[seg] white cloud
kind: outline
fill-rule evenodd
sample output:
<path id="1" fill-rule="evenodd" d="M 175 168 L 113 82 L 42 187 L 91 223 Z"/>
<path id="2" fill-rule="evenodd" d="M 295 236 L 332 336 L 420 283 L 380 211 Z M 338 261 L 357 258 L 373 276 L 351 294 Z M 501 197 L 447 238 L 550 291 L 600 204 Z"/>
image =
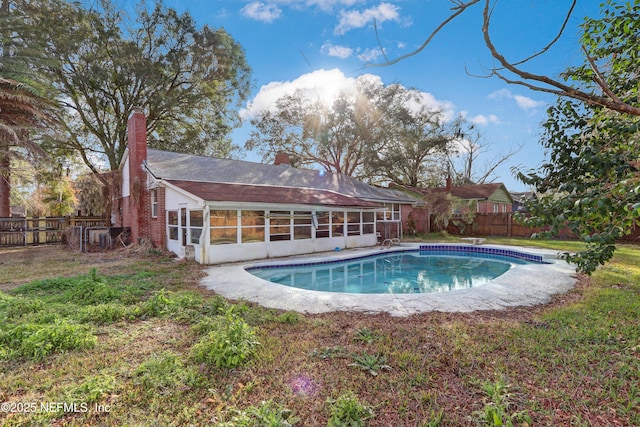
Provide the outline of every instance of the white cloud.
<path id="1" fill-rule="evenodd" d="M 511 99 L 513 96 L 511 92 L 507 89 L 501 89 L 495 91 L 488 95 L 488 98 L 491 99 L 497 100 L 502 99 Z"/>
<path id="2" fill-rule="evenodd" d="M 382 80 L 379 76 L 371 74 L 365 74 L 355 78 L 345 76 L 340 69 L 321 69 L 301 76 L 291 81 L 275 81 L 262 86 L 255 97 L 240 111 L 240 115 L 245 121 L 257 116 L 262 112 L 275 109 L 277 101 L 284 96 L 291 95 L 300 90 L 306 92 L 310 98 L 315 98 L 328 105 L 332 104 L 333 100 L 343 92 L 355 91 L 357 80 L 367 79 L 371 84 L 382 85 Z M 450 120 L 455 116 L 452 104 L 446 101 L 437 100 L 432 94 L 420 91 L 420 101 L 411 107 L 416 110 L 425 109 L 432 111 L 442 111 L 443 120 Z"/>
<path id="3" fill-rule="evenodd" d="M 547 103 L 543 101 L 537 101 L 531 98 L 525 96 L 519 95 L 514 95 L 510 90 L 506 89 L 501 89 L 491 93 L 488 97 L 490 99 L 497 100 L 506 99 L 510 99 L 514 100 L 519 107 L 524 110 L 527 111 L 544 106 Z"/>
<path id="4" fill-rule="evenodd" d="M 351 48 L 337 45 L 333 45 L 333 44 L 329 42 L 325 42 L 321 48 L 321 52 L 326 55 L 343 59 L 350 57 L 353 53 L 353 49 Z"/>
<path id="5" fill-rule="evenodd" d="M 381 48 L 376 48 L 372 49 L 366 49 L 361 53 L 358 55 L 363 61 L 368 62 L 374 62 L 379 58 L 381 57 L 383 53 L 380 49 Z"/>
<path id="6" fill-rule="evenodd" d="M 534 109 L 540 107 L 544 106 L 546 103 L 542 101 L 536 101 L 528 97 L 519 95 L 515 95 L 514 98 L 518 106 L 523 109 L 526 110 Z"/>
<path id="7" fill-rule="evenodd" d="M 499 120 L 497 116 L 493 114 L 487 115 L 482 114 L 467 118 L 467 120 L 474 124 L 485 126 L 491 123 L 495 124 L 499 123 Z"/>
<path id="8" fill-rule="evenodd" d="M 268 4 L 260 2 L 253 2 L 248 4 L 241 9 L 241 13 L 245 16 L 256 20 L 268 23 L 272 22 L 280 17 L 282 12 L 280 8 L 274 4 L 270 3 Z"/>
<path id="9" fill-rule="evenodd" d="M 354 10 L 350 11 L 341 11 L 339 22 L 334 31 L 337 34 L 342 34 L 350 30 L 367 26 L 375 20 L 378 24 L 388 21 L 399 21 L 399 7 L 389 3 L 380 3 L 377 7 L 373 7 L 362 11 L 358 11 Z"/>

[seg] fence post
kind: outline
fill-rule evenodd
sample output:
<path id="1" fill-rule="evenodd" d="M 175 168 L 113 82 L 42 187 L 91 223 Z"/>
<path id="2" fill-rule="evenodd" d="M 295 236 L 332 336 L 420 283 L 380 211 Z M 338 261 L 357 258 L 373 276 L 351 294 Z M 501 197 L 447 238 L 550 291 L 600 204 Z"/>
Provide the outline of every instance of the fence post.
<path id="1" fill-rule="evenodd" d="M 25 226 L 24 230 L 25 236 L 25 246 L 29 245 L 34 243 L 34 233 L 33 231 L 34 219 L 25 219 Z"/>

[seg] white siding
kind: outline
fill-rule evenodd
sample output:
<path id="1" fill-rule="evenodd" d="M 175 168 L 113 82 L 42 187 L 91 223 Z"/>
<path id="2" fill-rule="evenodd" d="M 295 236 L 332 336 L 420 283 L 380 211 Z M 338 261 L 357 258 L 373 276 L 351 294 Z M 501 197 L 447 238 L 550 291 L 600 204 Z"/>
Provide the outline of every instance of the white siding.
<path id="1" fill-rule="evenodd" d="M 127 156 L 127 158 L 124 165 L 122 169 L 122 197 L 129 197 L 130 195 L 130 186 L 129 163 L 129 159 Z"/>

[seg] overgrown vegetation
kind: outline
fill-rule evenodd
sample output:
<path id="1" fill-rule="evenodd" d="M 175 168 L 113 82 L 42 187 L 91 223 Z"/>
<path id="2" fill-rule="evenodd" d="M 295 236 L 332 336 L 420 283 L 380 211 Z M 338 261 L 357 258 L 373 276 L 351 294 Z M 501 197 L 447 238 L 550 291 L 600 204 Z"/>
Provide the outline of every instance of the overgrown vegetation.
<path id="1" fill-rule="evenodd" d="M 149 253 L 76 254 L 52 247 L 2 251 L 0 258 L 0 402 L 6 402 L 0 415 L 0 425 L 104 425 L 339 426 L 427 426 L 640 425 L 640 331 L 636 325 L 640 314 L 640 251 L 634 246 L 621 246 L 612 262 L 579 283 L 575 290 L 542 307 L 473 313 L 427 313 L 406 318 L 356 313 L 309 315 L 264 309 L 242 302 L 227 301 L 196 286 L 202 274 L 200 266 Z M 34 266 L 23 283 L 17 284 L 13 272 L 38 259 L 84 273 L 65 277 Z M 521 244 L 547 245 L 559 250 L 575 250 L 579 242 L 514 242 Z M 25 411 L 25 404 L 50 404 L 35 411 Z"/>

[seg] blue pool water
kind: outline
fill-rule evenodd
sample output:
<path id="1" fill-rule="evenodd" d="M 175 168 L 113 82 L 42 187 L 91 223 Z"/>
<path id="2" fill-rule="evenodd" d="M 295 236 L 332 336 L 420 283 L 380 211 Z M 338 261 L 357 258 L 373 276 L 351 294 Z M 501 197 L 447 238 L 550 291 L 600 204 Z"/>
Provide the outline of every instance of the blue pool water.
<path id="1" fill-rule="evenodd" d="M 318 291 L 373 294 L 387 293 L 394 294 L 443 292 L 479 286 L 503 274 L 515 264 L 539 263 L 543 260 L 514 252 L 498 250 L 493 253 L 485 253 L 478 248 L 456 247 L 454 252 L 450 248 L 432 249 L 428 250 L 415 250 L 385 253 L 340 261 L 256 267 L 246 268 L 249 272 L 263 279 L 280 284 L 303 289 Z"/>

